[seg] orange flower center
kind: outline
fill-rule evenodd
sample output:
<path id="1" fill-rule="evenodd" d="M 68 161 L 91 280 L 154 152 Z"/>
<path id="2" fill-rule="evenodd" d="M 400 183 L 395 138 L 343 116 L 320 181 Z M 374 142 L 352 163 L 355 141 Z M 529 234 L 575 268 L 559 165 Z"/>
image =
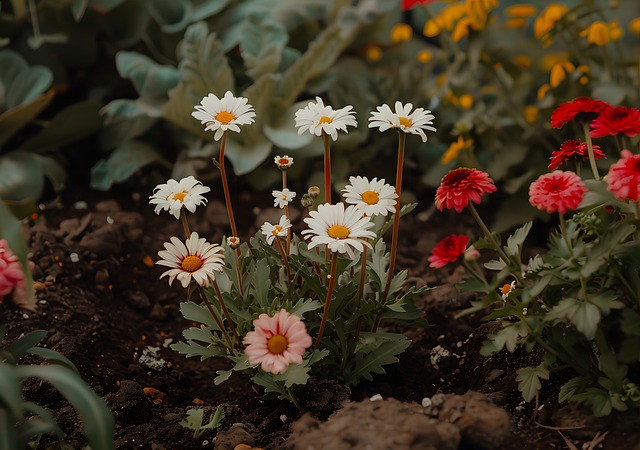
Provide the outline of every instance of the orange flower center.
<path id="1" fill-rule="evenodd" d="M 328 235 L 333 238 L 338 239 L 344 239 L 348 237 L 349 235 L 349 229 L 342 225 L 333 225 L 335 226 L 331 226 L 328 230 Z"/>
<path id="2" fill-rule="evenodd" d="M 275 354 L 281 354 L 287 349 L 288 345 L 288 339 L 282 335 L 276 334 L 268 339 L 267 346 L 270 353 Z"/>
<path id="3" fill-rule="evenodd" d="M 322 124 L 325 123 L 329 124 L 333 122 L 332 119 L 326 116 L 322 116 L 319 121 L 318 124 Z"/>
<path id="4" fill-rule="evenodd" d="M 412 126 L 412 123 L 410 119 L 405 117 L 399 117 L 399 121 L 400 125 L 408 128 Z"/>
<path id="5" fill-rule="evenodd" d="M 236 118 L 232 113 L 224 111 L 222 111 L 215 116 L 215 119 L 219 122 L 223 124 L 227 124 L 236 119 Z"/>
<path id="6" fill-rule="evenodd" d="M 509 284 L 504 284 L 502 288 L 501 289 L 501 293 L 504 295 L 506 295 L 510 293 L 511 289 L 511 285 Z"/>
<path id="7" fill-rule="evenodd" d="M 173 200 L 178 201 L 181 203 L 185 202 L 184 201 L 185 196 L 186 198 L 187 192 L 182 191 L 184 192 L 181 192 L 173 194 Z"/>
<path id="8" fill-rule="evenodd" d="M 363 201 L 369 205 L 373 205 L 377 204 L 379 200 L 379 194 L 373 191 L 365 191 L 361 196 Z"/>
<path id="9" fill-rule="evenodd" d="M 203 260 L 199 257 L 194 255 L 190 255 L 183 259 L 181 265 L 182 269 L 188 272 L 194 272 L 200 268 L 203 264 Z"/>
<path id="10" fill-rule="evenodd" d="M 289 164 L 289 160 L 285 158 L 280 158 L 279 160 L 279 164 L 283 165 L 287 165 Z"/>
<path id="11" fill-rule="evenodd" d="M 278 225 L 276 225 L 273 230 L 272 233 L 274 236 L 278 236 L 278 234 L 282 231 L 282 227 Z"/>

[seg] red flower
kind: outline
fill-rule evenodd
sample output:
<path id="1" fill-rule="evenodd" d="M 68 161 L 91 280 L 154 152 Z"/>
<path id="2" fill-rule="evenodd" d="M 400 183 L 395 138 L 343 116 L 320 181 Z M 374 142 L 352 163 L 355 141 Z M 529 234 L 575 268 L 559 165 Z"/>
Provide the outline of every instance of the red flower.
<path id="1" fill-rule="evenodd" d="M 633 137 L 640 133 L 640 110 L 623 106 L 619 106 L 604 111 L 595 119 L 591 123 L 591 129 L 590 134 L 592 138 L 597 138 L 616 135 L 620 133 Z"/>
<path id="2" fill-rule="evenodd" d="M 437 208 L 441 211 L 445 208 L 450 209 L 454 208 L 457 212 L 461 212 L 468 204 L 470 200 L 476 203 L 481 203 L 481 196 L 485 193 L 492 193 L 497 190 L 492 180 L 487 173 L 476 169 L 464 168 L 458 168 L 451 171 L 441 179 L 441 183 L 436 192 L 435 199 Z"/>
<path id="3" fill-rule="evenodd" d="M 437 0 L 402 0 L 402 9 L 403 11 L 407 10 L 411 8 L 416 4 L 429 3 L 436 1 Z"/>
<path id="4" fill-rule="evenodd" d="M 640 196 L 640 155 L 635 155 L 626 149 L 621 152 L 622 158 L 611 166 L 607 178 L 608 190 L 613 193 L 616 198 L 620 200 L 627 200 L 638 201 Z"/>
<path id="5" fill-rule="evenodd" d="M 433 250 L 431 255 L 428 259 L 431 268 L 440 268 L 452 262 L 456 262 L 465 252 L 468 243 L 470 239 L 467 235 L 458 235 L 452 234 L 442 239 Z"/>
<path id="6" fill-rule="evenodd" d="M 579 97 L 572 101 L 560 104 L 553 112 L 551 118 L 551 123 L 553 128 L 560 128 L 568 122 L 575 119 L 592 121 L 600 113 L 612 107 L 605 102 L 584 97 Z"/>
<path id="7" fill-rule="evenodd" d="M 573 172 L 556 170 L 554 172 L 542 175 L 530 185 L 529 192 L 529 200 L 531 204 L 541 210 L 545 210 L 549 213 L 553 213 L 557 211 L 562 214 L 571 209 L 576 209 L 582 200 L 584 195 L 588 190 L 585 186 L 580 177 Z"/>
<path id="8" fill-rule="evenodd" d="M 555 170 L 566 161 L 575 155 L 577 155 L 588 158 L 588 149 L 587 144 L 576 139 L 568 140 L 561 144 L 560 150 L 552 152 L 552 157 L 548 167 L 551 170 Z M 605 154 L 600 150 L 600 146 L 594 144 L 593 146 L 594 156 L 596 160 L 606 158 Z"/>

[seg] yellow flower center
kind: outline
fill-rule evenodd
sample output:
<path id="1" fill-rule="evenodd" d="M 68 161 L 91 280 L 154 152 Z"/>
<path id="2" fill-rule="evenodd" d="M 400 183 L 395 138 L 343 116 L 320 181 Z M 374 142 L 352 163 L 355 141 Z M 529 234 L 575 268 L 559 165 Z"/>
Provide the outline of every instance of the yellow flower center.
<path id="1" fill-rule="evenodd" d="M 412 126 L 412 124 L 411 120 L 405 117 L 399 117 L 399 121 L 400 125 L 408 128 Z"/>
<path id="2" fill-rule="evenodd" d="M 335 226 L 331 226 L 328 230 L 328 235 L 333 238 L 338 239 L 344 239 L 348 237 L 349 235 L 349 229 L 342 225 L 333 225 Z"/>
<path id="3" fill-rule="evenodd" d="M 363 201 L 369 205 L 373 205 L 377 204 L 379 200 L 379 194 L 373 191 L 365 191 L 361 196 Z"/>
<path id="4" fill-rule="evenodd" d="M 288 339 L 282 335 L 276 334 L 268 339 L 267 346 L 270 353 L 275 354 L 281 354 L 287 349 L 288 345 Z"/>
<path id="5" fill-rule="evenodd" d="M 276 225 L 273 230 L 272 233 L 274 236 L 278 236 L 278 234 L 282 231 L 282 227 L 278 225 Z"/>
<path id="6" fill-rule="evenodd" d="M 182 191 L 184 192 L 181 192 L 173 194 L 173 200 L 178 201 L 181 203 L 185 202 L 184 201 L 185 196 L 186 198 L 187 192 Z"/>
<path id="7" fill-rule="evenodd" d="M 325 123 L 329 124 L 332 123 L 332 119 L 326 116 L 322 116 L 319 121 L 318 123 L 319 125 Z"/>
<path id="8" fill-rule="evenodd" d="M 215 116 L 215 119 L 219 122 L 223 124 L 227 124 L 236 119 L 236 117 L 231 113 L 226 111 L 222 111 Z"/>
<path id="9" fill-rule="evenodd" d="M 188 272 L 194 272 L 202 266 L 203 262 L 200 257 L 194 255 L 190 255 L 183 259 L 181 265 L 182 269 Z"/>

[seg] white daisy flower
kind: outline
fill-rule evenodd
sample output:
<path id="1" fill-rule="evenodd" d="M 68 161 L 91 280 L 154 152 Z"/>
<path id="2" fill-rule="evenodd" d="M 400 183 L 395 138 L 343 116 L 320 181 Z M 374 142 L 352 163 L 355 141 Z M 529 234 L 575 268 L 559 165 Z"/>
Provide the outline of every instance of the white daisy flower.
<path id="1" fill-rule="evenodd" d="M 195 106 L 196 111 L 192 112 L 192 116 L 201 121 L 202 124 L 206 124 L 205 131 L 215 131 L 214 139 L 218 141 L 226 130 L 231 130 L 239 133 L 240 129 L 238 125 L 246 125 L 254 123 L 255 112 L 253 108 L 245 97 L 234 97 L 230 91 L 227 91 L 223 98 L 219 98 L 215 95 L 211 93 L 207 96 L 203 98 L 200 105 Z"/>
<path id="2" fill-rule="evenodd" d="M 423 130 L 437 131 L 435 127 L 431 126 L 435 117 L 430 110 L 425 110 L 422 108 L 418 108 L 411 112 L 413 106 L 410 102 L 405 105 L 398 101 L 395 102 L 395 113 L 391 111 L 390 107 L 386 104 L 377 107 L 377 112 L 371 112 L 371 116 L 369 119 L 369 128 L 379 127 L 380 131 L 383 132 L 390 128 L 394 128 L 404 132 L 420 135 L 424 143 L 428 140 Z"/>
<path id="3" fill-rule="evenodd" d="M 176 277 L 180 282 L 183 288 L 187 288 L 193 279 L 202 287 L 208 287 L 215 276 L 215 272 L 222 272 L 224 266 L 223 249 L 220 245 L 207 243 L 205 238 L 200 238 L 197 232 L 193 232 L 184 243 L 176 237 L 171 237 L 171 242 L 164 244 L 165 250 L 157 252 L 161 259 L 155 263 L 171 268 L 163 273 L 160 278 L 168 275 L 170 286 Z"/>
<path id="4" fill-rule="evenodd" d="M 345 209 L 343 202 L 335 205 L 326 203 L 318 206 L 317 211 L 309 211 L 310 217 L 303 219 L 310 228 L 302 231 L 303 235 L 308 234 L 310 238 L 309 248 L 326 244 L 332 252 L 347 253 L 351 260 L 355 258 L 354 249 L 360 252 L 364 250 L 365 245 L 371 249 L 371 245 L 364 239 L 375 237 L 375 233 L 368 229 L 374 226 L 369 217 L 363 216 L 362 211 L 354 205 L 349 206 Z"/>
<path id="5" fill-rule="evenodd" d="M 274 241 L 277 235 L 278 236 L 286 237 L 288 231 L 291 227 L 291 223 L 289 219 L 283 214 L 280 219 L 279 224 L 273 226 L 270 222 L 265 222 L 261 227 L 262 232 L 266 237 L 266 241 L 270 246 Z"/>
<path id="6" fill-rule="evenodd" d="M 353 204 L 363 211 L 368 216 L 382 215 L 385 216 L 390 212 L 395 212 L 396 200 L 398 196 L 393 186 L 386 184 L 384 179 L 378 180 L 374 178 L 370 182 L 366 177 L 356 176 L 358 177 L 351 176 L 349 180 L 351 184 L 346 186 L 343 190 L 346 203 Z"/>
<path id="7" fill-rule="evenodd" d="M 161 184 L 154 188 L 154 193 L 150 198 L 149 204 L 156 204 L 154 212 L 158 215 L 160 211 L 168 211 L 177 218 L 179 218 L 181 208 L 184 207 L 191 212 L 195 212 L 196 207 L 207 202 L 207 199 L 202 196 L 202 194 L 209 192 L 210 188 L 202 185 L 200 181 L 196 180 L 193 176 L 189 176 L 178 181 L 171 179 L 165 184 Z"/>
<path id="8" fill-rule="evenodd" d="M 292 191 L 285 187 L 282 191 L 276 190 L 272 190 L 272 194 L 274 198 L 274 207 L 284 208 L 286 206 L 296 197 L 296 192 Z"/>
<path id="9" fill-rule="evenodd" d="M 316 96 L 316 102 L 310 102 L 305 108 L 298 110 L 295 114 L 295 126 L 298 127 L 298 134 L 303 134 L 306 130 L 317 136 L 321 136 L 323 132 L 331 136 L 334 141 L 337 140 L 337 131 L 341 130 L 348 133 L 347 126 L 357 126 L 357 122 L 355 118 L 355 112 L 351 111 L 354 108 L 350 105 L 340 109 L 336 110 L 329 106 L 325 106 L 321 98 Z"/>
<path id="10" fill-rule="evenodd" d="M 286 170 L 292 166 L 294 161 L 293 157 L 291 157 L 287 155 L 282 156 L 276 155 L 278 156 L 274 157 L 274 162 L 280 170 Z"/>

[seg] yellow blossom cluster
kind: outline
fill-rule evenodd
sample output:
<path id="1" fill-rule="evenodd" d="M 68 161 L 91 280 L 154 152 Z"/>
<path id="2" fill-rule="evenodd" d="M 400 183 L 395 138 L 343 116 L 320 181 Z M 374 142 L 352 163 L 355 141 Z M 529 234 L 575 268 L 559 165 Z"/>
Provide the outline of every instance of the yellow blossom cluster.
<path id="1" fill-rule="evenodd" d="M 452 3 L 444 8 L 435 16 L 426 22 L 423 30 L 423 34 L 428 37 L 435 37 L 443 31 L 447 31 L 451 32 L 451 37 L 454 42 L 458 42 L 469 34 L 470 30 L 483 30 L 487 24 L 489 13 L 498 7 L 498 0 L 465 0 L 461 2 Z"/>

